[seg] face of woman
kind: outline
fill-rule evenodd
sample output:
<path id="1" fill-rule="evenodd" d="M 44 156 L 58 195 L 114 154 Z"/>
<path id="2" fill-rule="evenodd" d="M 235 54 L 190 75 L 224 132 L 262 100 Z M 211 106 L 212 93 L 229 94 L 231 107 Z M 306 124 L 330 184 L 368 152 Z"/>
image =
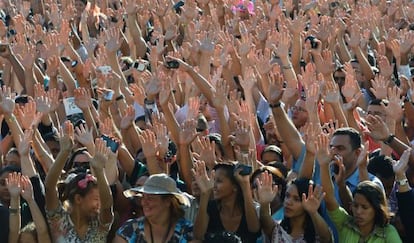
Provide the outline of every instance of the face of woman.
<path id="1" fill-rule="evenodd" d="M 301 195 L 299 195 L 296 185 L 292 184 L 290 185 L 289 185 L 286 191 L 284 202 L 285 217 L 290 218 L 301 216 L 305 213 L 303 206 L 302 207 Z"/>
<path id="2" fill-rule="evenodd" d="M 20 234 L 19 243 L 32 243 L 37 242 L 37 240 L 33 235 L 33 234 L 26 232 Z"/>
<path id="3" fill-rule="evenodd" d="M 80 197 L 80 204 L 77 206 L 81 208 L 81 209 L 84 215 L 91 219 L 96 218 L 98 215 L 100 211 L 100 199 L 99 192 L 98 188 L 93 188 L 84 196 L 86 197 Z"/>
<path id="4" fill-rule="evenodd" d="M 364 195 L 357 193 L 356 192 L 352 205 L 352 210 L 355 222 L 358 227 L 367 226 L 365 225 L 373 224 L 375 219 L 375 210 L 371 204 L 369 202 Z"/>
<path id="5" fill-rule="evenodd" d="M 3 173 L 0 177 L 0 201 L 4 202 L 8 202 L 10 199 L 10 195 L 6 185 L 6 180 L 8 173 L 6 172 L 7 173 Z"/>
<path id="6" fill-rule="evenodd" d="M 225 170 L 221 169 L 219 169 L 215 171 L 215 178 L 213 190 L 214 199 L 218 200 L 235 195 L 237 191 L 237 187 L 235 186 L 227 175 Z"/>
<path id="7" fill-rule="evenodd" d="M 144 215 L 148 218 L 153 217 L 158 217 L 164 213 L 169 211 L 170 210 L 165 210 L 170 207 L 170 203 L 169 199 L 166 199 L 161 196 L 162 195 L 146 194 L 144 193 L 141 199 L 141 203 Z"/>

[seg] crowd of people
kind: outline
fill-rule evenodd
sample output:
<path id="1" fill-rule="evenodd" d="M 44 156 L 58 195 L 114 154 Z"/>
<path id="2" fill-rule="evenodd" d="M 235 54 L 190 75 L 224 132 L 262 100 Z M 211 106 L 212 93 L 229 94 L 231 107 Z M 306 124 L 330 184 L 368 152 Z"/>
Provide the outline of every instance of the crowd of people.
<path id="1" fill-rule="evenodd" d="M 0 0 L 0 122 L 1 126 L 0 157 L 0 241 L 12 243 L 147 242 L 151 243 L 182 242 L 295 242 L 347 243 L 414 242 L 414 190 L 414 153 L 411 149 L 414 141 L 414 2 L 407 0 L 283 0 Z"/>

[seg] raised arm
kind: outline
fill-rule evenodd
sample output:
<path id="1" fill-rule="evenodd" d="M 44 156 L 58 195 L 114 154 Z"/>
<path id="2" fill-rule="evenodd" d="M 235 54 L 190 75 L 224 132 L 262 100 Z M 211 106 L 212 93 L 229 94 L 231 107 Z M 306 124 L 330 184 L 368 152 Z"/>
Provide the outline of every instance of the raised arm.
<path id="1" fill-rule="evenodd" d="M 113 199 L 111 191 L 104 171 L 104 167 L 108 164 L 108 158 L 110 154 L 110 148 L 106 146 L 106 142 L 101 138 L 97 138 L 95 141 L 95 155 L 91 158 L 90 163 L 93 170 L 93 174 L 96 176 L 97 180 L 100 199 L 100 206 L 99 220 L 102 226 L 105 230 L 109 230 L 113 221 L 114 216 L 112 206 L 113 208 Z"/>
<path id="2" fill-rule="evenodd" d="M 74 138 L 74 130 L 73 126 L 70 121 L 66 121 L 62 130 L 60 139 L 59 144 L 60 142 L 60 151 L 54 163 L 50 169 L 45 179 L 45 195 L 46 209 L 50 211 L 55 210 L 59 205 L 58 191 L 56 186 L 59 178 L 64 167 L 65 163 L 71 152 L 74 144 L 73 140 Z"/>
<path id="3" fill-rule="evenodd" d="M 51 239 L 49 235 L 48 227 L 40 209 L 34 198 L 33 187 L 30 180 L 28 176 L 22 176 L 20 181 L 22 189 L 21 194 L 21 196 L 25 199 L 29 206 L 33 221 L 36 227 L 37 237 L 38 242 L 42 242 L 49 243 L 51 242 Z"/>

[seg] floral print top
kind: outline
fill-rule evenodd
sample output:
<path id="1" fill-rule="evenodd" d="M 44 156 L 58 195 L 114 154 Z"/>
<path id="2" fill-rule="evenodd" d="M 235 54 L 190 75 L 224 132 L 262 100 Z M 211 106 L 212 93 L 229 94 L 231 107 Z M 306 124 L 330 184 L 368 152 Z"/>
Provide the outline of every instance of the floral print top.
<path id="1" fill-rule="evenodd" d="M 111 224 L 105 225 L 101 224 L 97 218 L 89 222 L 89 226 L 86 234 L 82 239 L 76 231 L 73 223 L 68 212 L 64 210 L 60 203 L 56 210 L 48 211 L 46 215 L 51 231 L 53 242 L 60 243 L 73 243 L 106 242 L 108 233 L 110 228 Z"/>
<path id="2" fill-rule="evenodd" d="M 124 239 L 129 243 L 146 243 L 144 229 L 145 217 L 141 217 L 139 218 L 131 219 L 126 222 L 118 229 L 117 234 Z M 191 222 L 182 218 L 180 218 L 175 225 L 174 234 L 167 243 L 185 243 L 189 241 L 193 240 L 193 227 Z"/>

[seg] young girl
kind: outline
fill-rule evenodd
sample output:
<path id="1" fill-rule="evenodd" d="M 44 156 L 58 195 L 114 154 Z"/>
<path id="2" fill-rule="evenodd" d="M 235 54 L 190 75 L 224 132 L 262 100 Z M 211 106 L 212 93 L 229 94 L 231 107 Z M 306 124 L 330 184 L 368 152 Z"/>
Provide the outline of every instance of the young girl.
<path id="1" fill-rule="evenodd" d="M 313 189 L 313 182 L 304 178 L 297 179 L 288 186 L 285 194 L 284 207 L 284 218 L 280 224 L 272 220 L 270 213 L 270 204 L 277 193 L 277 186 L 272 186 L 272 176 L 266 171 L 262 174 L 260 179 L 256 179 L 257 189 L 256 193 L 260 204 L 260 219 L 264 233 L 275 242 L 293 242 L 297 243 L 308 242 L 332 242 L 332 236 L 327 224 L 317 211 L 324 196 L 322 192 L 321 187 L 317 186 Z"/>

